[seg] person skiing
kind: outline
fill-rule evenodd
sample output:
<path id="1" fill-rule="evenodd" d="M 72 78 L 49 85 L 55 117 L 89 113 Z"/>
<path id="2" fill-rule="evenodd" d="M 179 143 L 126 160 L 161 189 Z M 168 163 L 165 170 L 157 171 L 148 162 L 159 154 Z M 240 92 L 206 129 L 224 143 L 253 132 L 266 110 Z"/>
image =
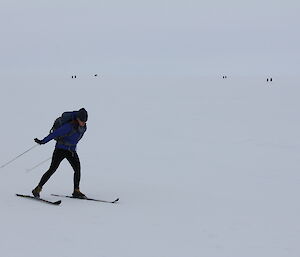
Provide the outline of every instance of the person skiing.
<path id="1" fill-rule="evenodd" d="M 71 165 L 74 171 L 74 190 L 72 196 L 76 198 L 86 198 L 85 194 L 81 193 L 79 188 L 81 173 L 81 169 L 80 160 L 78 155 L 76 151 L 77 144 L 83 136 L 87 129 L 86 123 L 88 119 L 88 115 L 87 111 L 83 107 L 79 111 L 67 112 L 63 113 L 63 115 L 55 121 L 53 127 L 50 131 L 50 134 L 40 141 L 37 137 L 33 140 L 40 145 L 47 143 L 53 139 L 57 141 L 52 157 L 50 168 L 44 174 L 41 178 L 39 183 L 32 191 L 33 197 L 39 198 L 41 192 L 44 185 L 50 178 L 55 172 L 58 168 L 62 160 L 66 158 Z M 62 119 L 67 116 L 69 121 L 61 125 L 61 126 L 55 129 L 55 125 L 59 119 Z"/>

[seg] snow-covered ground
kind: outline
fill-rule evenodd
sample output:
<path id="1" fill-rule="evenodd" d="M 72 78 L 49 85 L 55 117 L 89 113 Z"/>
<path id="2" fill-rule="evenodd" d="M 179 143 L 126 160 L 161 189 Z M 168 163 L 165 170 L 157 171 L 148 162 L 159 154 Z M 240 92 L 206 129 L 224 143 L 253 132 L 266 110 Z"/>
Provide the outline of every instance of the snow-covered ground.
<path id="1" fill-rule="evenodd" d="M 185 257 L 267 257 L 298 257 L 300 253 L 299 197 L 300 193 L 300 139 L 299 98 L 300 90 L 297 80 L 291 78 L 275 77 L 272 83 L 266 83 L 266 77 L 230 77 L 224 80 L 220 77 L 198 78 L 144 78 L 104 76 L 95 77 L 86 74 L 75 80 L 67 76 L 1 77 L 1 165 L 34 145 L 33 138 L 46 136 L 54 119 L 64 111 L 85 107 L 89 112 L 88 130 L 78 147 L 82 165 L 81 190 L 91 197 L 110 200 L 120 196 L 120 202 L 116 205 L 68 199 L 63 199 L 59 207 L 16 197 L 14 193 L 30 193 L 48 167 L 49 162 L 31 171 L 26 170 L 51 156 L 55 142 L 35 148 L 1 170 L 0 191 L 0 255 L 7 257 L 54 257 Z M 54 200 L 50 193 L 71 194 L 73 171 L 65 160 L 58 170 L 45 186 L 41 197 Z"/>

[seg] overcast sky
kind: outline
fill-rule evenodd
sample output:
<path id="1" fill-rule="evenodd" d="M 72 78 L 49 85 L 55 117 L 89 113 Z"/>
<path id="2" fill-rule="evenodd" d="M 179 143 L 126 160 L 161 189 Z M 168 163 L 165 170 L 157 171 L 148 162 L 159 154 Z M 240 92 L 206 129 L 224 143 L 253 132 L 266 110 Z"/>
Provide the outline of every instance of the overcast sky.
<path id="1" fill-rule="evenodd" d="M 0 0 L 0 14 L 1 48 L 0 68 L 2 72 L 64 72 L 68 73 L 95 72 L 111 74 L 181 75 L 203 75 L 224 73 L 231 74 L 298 74 L 300 62 L 299 18 L 300 2 L 295 0 L 253 0 L 249 1 L 237 0 L 171 0 L 58 0 Z"/>

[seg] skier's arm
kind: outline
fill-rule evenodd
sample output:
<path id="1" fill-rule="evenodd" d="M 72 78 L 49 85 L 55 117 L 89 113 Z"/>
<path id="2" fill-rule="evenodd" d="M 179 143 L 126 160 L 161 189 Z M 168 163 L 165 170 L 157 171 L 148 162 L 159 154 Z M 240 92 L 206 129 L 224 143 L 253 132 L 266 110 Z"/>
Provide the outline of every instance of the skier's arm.
<path id="1" fill-rule="evenodd" d="M 35 140 L 37 143 L 41 144 L 45 144 L 52 140 L 53 139 L 58 137 L 63 136 L 67 134 L 71 131 L 72 127 L 72 125 L 68 123 L 64 125 L 53 132 L 51 133 L 46 137 L 42 140 L 38 140 L 40 141 L 38 142 Z"/>

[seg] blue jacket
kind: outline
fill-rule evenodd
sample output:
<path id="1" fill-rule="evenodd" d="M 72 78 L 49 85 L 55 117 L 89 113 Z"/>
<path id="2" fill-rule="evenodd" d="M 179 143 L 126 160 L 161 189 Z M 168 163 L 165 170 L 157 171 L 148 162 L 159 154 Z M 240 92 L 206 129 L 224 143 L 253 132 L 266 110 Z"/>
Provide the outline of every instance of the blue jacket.
<path id="1" fill-rule="evenodd" d="M 76 124 L 72 123 L 67 123 L 62 126 L 50 134 L 42 140 L 42 143 L 47 143 L 53 139 L 60 137 L 63 137 L 63 139 L 57 141 L 55 148 L 58 148 L 72 151 L 76 151 L 77 144 L 82 137 L 86 131 L 86 126 L 84 127 L 77 126 Z"/>

